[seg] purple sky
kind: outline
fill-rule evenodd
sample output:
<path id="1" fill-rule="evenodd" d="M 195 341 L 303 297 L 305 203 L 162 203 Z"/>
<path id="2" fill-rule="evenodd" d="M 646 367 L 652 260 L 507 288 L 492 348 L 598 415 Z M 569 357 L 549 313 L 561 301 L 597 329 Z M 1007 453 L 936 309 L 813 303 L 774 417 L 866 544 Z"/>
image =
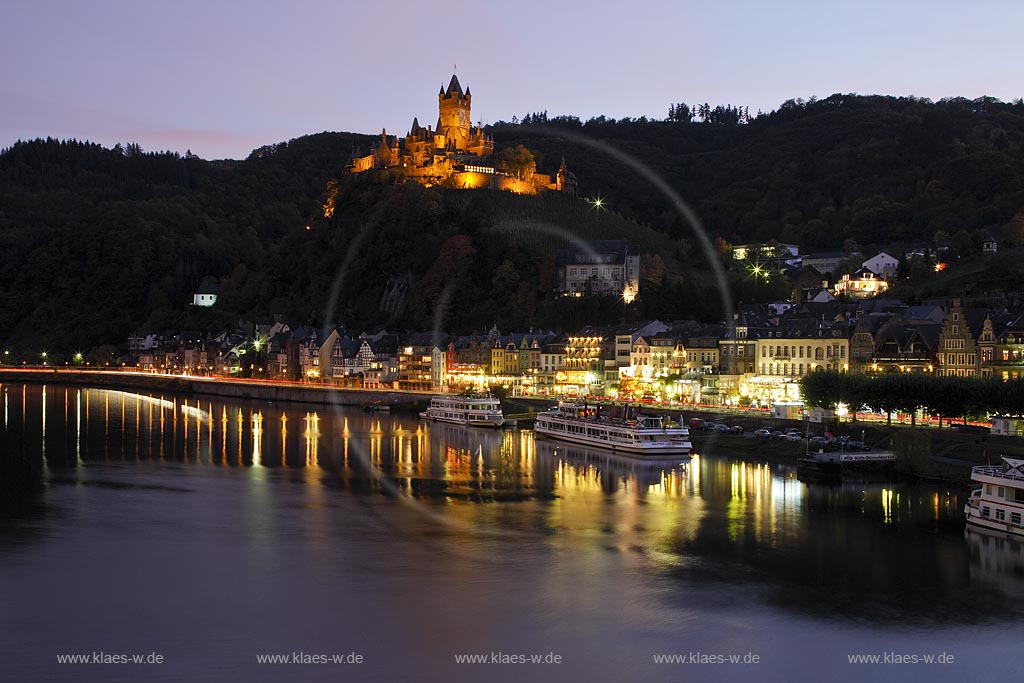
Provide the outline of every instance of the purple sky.
<path id="1" fill-rule="evenodd" d="M 665 117 L 670 101 L 730 103 L 768 111 L 790 97 L 826 96 L 835 92 L 910 94 L 933 98 L 990 95 L 1007 101 L 1024 95 L 1020 34 L 1024 24 L 1024 2 L 987 0 L 980 3 L 896 0 L 882 2 L 728 1 L 539 2 L 520 0 L 511 2 L 294 0 L 287 2 L 104 0 L 4 0 L 0 5 L 0 147 L 38 136 L 74 137 L 103 143 L 138 141 L 144 149 L 190 150 L 207 158 L 243 158 L 254 147 L 325 130 L 405 132 L 415 114 L 425 126 L 436 121 L 436 93 L 458 63 L 458 77 L 474 94 L 473 119 L 487 122 L 544 109 L 553 114 Z"/>

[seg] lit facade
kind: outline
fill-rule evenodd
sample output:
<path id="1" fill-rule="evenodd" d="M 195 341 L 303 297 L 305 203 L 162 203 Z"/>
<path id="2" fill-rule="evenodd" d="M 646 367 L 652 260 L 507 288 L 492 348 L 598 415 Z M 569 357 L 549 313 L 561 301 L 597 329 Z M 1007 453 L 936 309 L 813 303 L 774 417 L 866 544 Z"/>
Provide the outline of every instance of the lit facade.
<path id="1" fill-rule="evenodd" d="M 421 126 L 415 117 L 405 137 L 389 135 L 384 128 L 377 143 L 368 151 L 354 150 L 346 168 L 348 174 L 358 174 L 373 171 L 385 172 L 400 180 L 415 182 L 428 186 L 439 185 L 461 189 L 494 188 L 522 194 L 535 194 L 550 190 L 576 194 L 576 177 L 567 169 L 564 162 L 555 177 L 533 171 L 513 175 L 501 172 L 492 160 L 495 144 L 479 123 L 474 128 L 471 117 L 472 95 L 469 87 L 463 88 L 454 74 L 447 87 L 442 86 L 438 94 L 438 117 L 436 126 Z M 333 214 L 333 204 L 324 207 L 325 217 Z"/>
<path id="2" fill-rule="evenodd" d="M 875 297 L 885 292 L 888 288 L 888 282 L 867 268 L 861 268 L 853 273 L 846 274 L 833 286 L 836 297 L 845 296 L 851 299 L 862 299 Z"/>
<path id="3" fill-rule="evenodd" d="M 624 240 L 606 240 L 576 244 L 573 249 L 560 252 L 557 258 L 558 291 L 565 296 L 621 296 L 628 304 L 639 294 L 639 268 L 640 260 L 639 249 Z"/>

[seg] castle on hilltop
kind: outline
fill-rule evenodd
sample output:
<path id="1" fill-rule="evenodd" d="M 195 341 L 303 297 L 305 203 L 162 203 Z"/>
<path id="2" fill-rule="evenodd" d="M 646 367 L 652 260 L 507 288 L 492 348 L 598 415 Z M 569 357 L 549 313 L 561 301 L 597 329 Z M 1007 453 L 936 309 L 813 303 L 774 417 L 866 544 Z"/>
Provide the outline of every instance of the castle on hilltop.
<path id="1" fill-rule="evenodd" d="M 422 127 L 414 116 L 410 130 L 403 138 L 388 135 L 384 128 L 378 142 L 367 152 L 360 149 L 354 150 L 345 170 L 352 174 L 374 171 L 387 172 L 397 180 L 416 182 L 428 186 L 438 185 L 456 188 L 496 188 L 523 194 L 535 194 L 550 190 L 576 194 L 576 177 L 567 169 L 564 159 L 555 177 L 540 173 L 529 163 L 510 169 L 494 157 L 494 139 L 483 131 L 479 122 L 474 129 L 471 123 L 471 93 L 468 87 L 464 90 L 454 74 L 446 90 L 443 84 L 438 94 L 439 115 L 435 127 Z"/>

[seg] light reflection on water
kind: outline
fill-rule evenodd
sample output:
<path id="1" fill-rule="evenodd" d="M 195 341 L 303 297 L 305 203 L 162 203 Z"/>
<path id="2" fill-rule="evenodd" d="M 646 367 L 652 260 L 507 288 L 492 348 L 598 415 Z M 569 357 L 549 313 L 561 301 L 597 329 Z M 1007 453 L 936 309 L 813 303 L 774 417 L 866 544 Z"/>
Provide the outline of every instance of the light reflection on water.
<path id="1" fill-rule="evenodd" d="M 198 535 L 175 548 L 198 564 L 232 546 L 231 527 L 255 544 L 222 563 L 252 571 L 248 561 L 303 582 L 352 581 L 365 561 L 384 577 L 399 573 L 409 579 L 441 569 L 465 582 L 459 600 L 494 601 L 490 591 L 504 582 L 545 597 L 588 584 L 635 598 L 653 591 L 667 621 L 707 618 L 742 604 L 767 619 L 789 623 L 792 632 L 807 619 L 829 624 L 873 623 L 877 628 L 1015 622 L 1021 614 L 1024 595 L 1019 543 L 963 535 L 963 491 L 904 483 L 806 485 L 790 467 L 695 455 L 689 464 L 646 465 L 592 450 L 535 439 L 530 431 L 487 431 L 418 422 L 413 416 L 191 397 L 153 396 L 98 389 L 3 385 L 3 455 L 38 462 L 45 488 L 33 506 L 8 517 L 0 551 L 31 565 L 45 555 L 49 538 L 70 542 L 63 525 L 91 519 L 93 507 L 83 507 L 76 490 L 88 492 L 89 505 L 116 500 L 121 490 L 133 496 L 133 522 L 118 520 L 100 528 L 114 543 L 123 524 L 160 527 L 159 511 L 172 495 L 190 523 L 202 518 Z M 617 617 L 598 604 L 570 603 L 575 617 L 613 625 Z M 578 565 L 583 570 L 568 584 L 546 585 L 540 575 Z M 367 554 L 363 561 L 338 563 L 337 542 Z M 491 606 L 510 619 L 530 619 L 503 602 Z M 379 546 L 383 538 L 402 539 L 401 550 Z M 300 569 L 286 564 L 290 554 L 310 561 Z M 437 567 L 411 560 L 423 551 Z M 395 500 L 412 501 L 413 507 L 398 513 Z M 357 518 L 377 531 L 357 532 Z M 637 616 L 633 625 L 642 632 L 648 622 Z M 218 510 L 194 516 L 207 503 Z M 374 565 L 376 556 L 391 558 L 385 566 Z M 538 583 L 522 582 L 525 570 Z M 231 602 L 225 609 L 249 609 Z"/>

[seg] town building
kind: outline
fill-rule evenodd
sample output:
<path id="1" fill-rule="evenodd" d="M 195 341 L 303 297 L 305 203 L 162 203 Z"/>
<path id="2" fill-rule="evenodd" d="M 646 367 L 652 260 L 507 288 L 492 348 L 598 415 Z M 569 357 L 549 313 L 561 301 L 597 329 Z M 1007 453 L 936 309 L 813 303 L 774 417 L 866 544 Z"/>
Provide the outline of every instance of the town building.
<path id="1" fill-rule="evenodd" d="M 216 283 L 211 280 L 204 280 L 196 290 L 193 295 L 193 305 L 201 307 L 210 307 L 215 306 L 219 292 L 219 288 Z"/>
<path id="2" fill-rule="evenodd" d="M 876 274 L 886 280 L 891 280 L 896 278 L 900 260 L 884 252 L 880 252 L 872 258 L 865 260 L 862 264 L 864 268 Z"/>
<path id="3" fill-rule="evenodd" d="M 952 302 L 939 336 L 938 348 L 936 355 L 938 374 L 946 376 L 972 377 L 981 375 L 981 357 L 977 342 L 985 322 L 982 312 L 966 309 L 961 298 L 955 298 Z"/>
<path id="4" fill-rule="evenodd" d="M 862 267 L 852 273 L 844 274 L 834 287 L 835 297 L 845 297 L 851 299 L 859 299 L 875 297 L 884 292 L 888 289 L 888 282 L 866 267 Z"/>
<path id="5" fill-rule="evenodd" d="M 632 302 L 639 293 L 639 275 L 640 255 L 638 246 L 630 245 L 626 240 L 603 240 L 586 242 L 574 242 L 569 249 L 561 250 L 556 257 L 558 292 L 565 296 L 581 297 L 588 296 L 620 296 L 627 303 Z"/>

